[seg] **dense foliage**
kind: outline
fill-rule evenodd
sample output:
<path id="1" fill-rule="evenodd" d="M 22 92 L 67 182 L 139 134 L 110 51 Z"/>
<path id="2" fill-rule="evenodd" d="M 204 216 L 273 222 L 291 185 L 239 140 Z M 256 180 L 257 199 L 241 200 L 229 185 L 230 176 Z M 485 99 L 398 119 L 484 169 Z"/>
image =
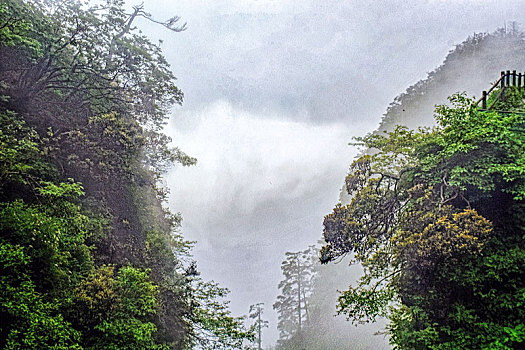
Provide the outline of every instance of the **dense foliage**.
<path id="1" fill-rule="evenodd" d="M 338 310 L 357 323 L 373 321 L 383 315 L 390 319 L 389 330 L 392 344 L 398 349 L 514 349 L 522 346 L 525 339 L 525 220 L 525 120 L 523 92 L 511 86 L 505 90 L 497 107 L 506 112 L 482 111 L 472 107 L 472 101 L 459 93 L 450 98 L 451 106 L 439 106 L 436 110 L 437 127 L 414 131 L 400 126 L 387 133 L 369 135 L 358 140 L 368 151 L 353 162 L 346 180 L 346 187 L 351 198 L 350 205 L 339 205 L 324 220 L 324 235 L 326 243 L 321 252 L 321 262 L 328 262 L 348 253 L 364 267 L 364 274 L 358 282 L 340 295 Z"/>
<path id="2" fill-rule="evenodd" d="M 135 20 L 141 17 L 176 32 L 186 27 L 177 25 L 177 16 L 163 22 L 153 19 L 139 4 L 128 11 L 121 0 L 109 0 L 90 6 L 75 0 L 49 1 L 4 0 L 0 5 L 0 316 L 0 347 L 10 349 L 184 349 L 196 346 L 218 349 L 241 348 L 254 334 L 244 328 L 242 318 L 232 317 L 225 301 L 226 289 L 200 279 L 190 255 L 191 244 L 183 239 L 179 232 L 180 217 L 169 213 L 163 205 L 164 191 L 158 184 L 163 171 L 173 162 L 190 166 L 196 160 L 167 145 L 172 141 L 160 131 L 171 105 L 182 102 L 182 92 L 175 86 L 175 79 L 158 45 L 152 43 L 136 28 Z"/>

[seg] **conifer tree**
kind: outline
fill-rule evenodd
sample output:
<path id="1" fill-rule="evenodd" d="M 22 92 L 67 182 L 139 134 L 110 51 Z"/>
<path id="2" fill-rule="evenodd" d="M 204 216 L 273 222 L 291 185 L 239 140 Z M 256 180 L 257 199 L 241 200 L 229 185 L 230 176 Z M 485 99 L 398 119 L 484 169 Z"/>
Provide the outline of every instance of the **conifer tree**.
<path id="1" fill-rule="evenodd" d="M 309 317 L 308 304 L 308 300 L 313 288 L 313 279 L 316 275 L 315 262 L 317 258 L 317 251 L 314 246 L 310 246 L 309 248 L 303 251 L 286 253 L 286 258 L 281 265 L 281 270 L 283 274 L 283 279 L 278 286 L 281 292 L 273 306 L 278 313 L 278 327 L 280 334 L 279 345 L 282 346 L 293 338 L 301 340 L 303 327 L 308 321 Z"/>
<path id="2" fill-rule="evenodd" d="M 255 320 L 254 327 L 257 334 L 257 340 L 258 350 L 262 350 L 262 329 L 269 327 L 269 322 L 262 319 L 262 315 L 264 310 L 264 303 L 256 303 L 258 304 L 251 305 L 249 311 L 249 317 Z"/>

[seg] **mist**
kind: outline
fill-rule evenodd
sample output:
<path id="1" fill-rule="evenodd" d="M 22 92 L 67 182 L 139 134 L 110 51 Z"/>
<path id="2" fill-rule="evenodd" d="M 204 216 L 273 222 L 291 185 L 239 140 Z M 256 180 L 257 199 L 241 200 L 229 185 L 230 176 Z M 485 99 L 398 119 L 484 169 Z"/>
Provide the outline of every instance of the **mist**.
<path id="1" fill-rule="evenodd" d="M 352 138 L 376 130 L 389 103 L 400 93 L 440 65 L 449 51 L 473 33 L 494 31 L 510 20 L 525 23 L 516 13 L 525 5 L 525 1 L 423 1 L 413 2 L 391 1 L 224 1 L 220 2 L 183 0 L 175 3 L 156 0 L 147 2 L 148 11 L 159 17 L 176 14 L 188 23 L 188 30 L 177 34 L 161 32 L 152 25 L 144 23 L 145 30 L 149 36 L 163 40 L 162 47 L 185 94 L 185 104 L 174 109 L 166 131 L 180 148 L 198 159 L 198 165 L 189 168 L 175 167 L 166 175 L 170 209 L 183 215 L 182 231 L 187 239 L 198 241 L 193 252 L 203 277 L 215 280 L 231 290 L 231 307 L 236 315 L 247 314 L 250 303 L 265 302 L 265 316 L 271 327 L 263 332 L 263 345 L 275 344 L 277 337 L 276 316 L 271 307 L 278 293 L 277 286 L 280 279 L 280 265 L 286 251 L 298 251 L 321 239 L 323 218 L 340 199 L 340 191 L 348 166 L 358 150 L 348 145 Z M 469 92 L 478 93 L 491 82 L 486 75 L 469 86 Z M 467 78 L 463 77 L 443 90 L 443 97 Z M 427 111 L 444 100 L 428 100 Z"/>

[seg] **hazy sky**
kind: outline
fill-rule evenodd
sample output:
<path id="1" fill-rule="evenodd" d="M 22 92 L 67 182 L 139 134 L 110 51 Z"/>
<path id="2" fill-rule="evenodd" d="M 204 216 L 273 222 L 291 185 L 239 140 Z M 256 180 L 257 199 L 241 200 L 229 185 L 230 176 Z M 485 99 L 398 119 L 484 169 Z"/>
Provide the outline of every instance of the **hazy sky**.
<path id="1" fill-rule="evenodd" d="M 171 209 L 184 215 L 183 232 L 188 239 L 198 241 L 194 254 L 204 278 L 213 279 L 231 290 L 232 308 L 236 314 L 247 314 L 250 303 L 265 302 L 267 318 L 272 326 L 263 335 L 265 344 L 269 345 L 277 339 L 276 316 L 272 309 L 277 293 L 281 262 L 286 251 L 303 249 L 321 239 L 323 215 L 328 214 L 337 201 L 346 171 L 356 150 L 346 144 L 354 137 L 376 129 L 383 112 L 394 97 L 438 66 L 449 50 L 475 32 L 492 31 L 510 20 L 519 20 L 516 14 L 525 8 L 525 0 L 494 1 L 452 0 L 405 1 L 339 0 L 181 0 L 177 1 L 147 0 L 144 5 L 158 20 L 179 14 L 189 27 L 183 33 L 170 33 L 148 23 L 141 25 L 151 37 L 164 39 L 162 46 L 185 95 L 185 105 L 174 109 L 167 131 L 174 139 L 174 144 L 198 159 L 198 164 L 190 168 L 175 167 L 167 176 Z"/>

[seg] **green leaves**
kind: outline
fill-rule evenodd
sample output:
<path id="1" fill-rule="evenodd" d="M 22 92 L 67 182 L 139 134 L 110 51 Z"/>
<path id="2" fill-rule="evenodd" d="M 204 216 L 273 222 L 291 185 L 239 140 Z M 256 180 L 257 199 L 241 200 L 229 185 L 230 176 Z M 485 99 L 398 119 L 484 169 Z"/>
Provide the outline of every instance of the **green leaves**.
<path id="1" fill-rule="evenodd" d="M 123 308 L 123 310 L 126 315 L 143 316 L 154 314 L 156 311 L 156 302 L 158 291 L 158 287 L 151 283 L 149 278 L 148 271 L 142 271 L 132 267 L 128 266 L 120 268 L 116 281 L 116 287 L 119 292 L 120 298 Z"/>
<path id="2" fill-rule="evenodd" d="M 123 8 L 123 3 L 115 2 L 88 7 L 79 1 L 74 0 L 51 3 L 44 1 L 34 1 L 30 4 L 17 0 L 9 0 L 0 6 L 0 37 L 6 45 L 22 45 L 38 48 L 36 53 L 26 53 L 35 65 L 25 67 L 26 71 L 20 75 L 20 67 L 8 65 L 8 69 L 17 80 L 16 85 L 22 88 L 17 92 L 31 99 L 47 90 L 51 90 L 69 99 L 76 99 L 81 107 L 89 102 L 97 115 L 116 111 L 120 114 L 132 114 L 143 125 L 148 125 L 159 130 L 171 103 L 182 103 L 183 93 L 175 86 L 175 78 L 162 54 L 159 46 L 152 43 L 135 28 L 133 22 L 137 15 L 142 16 L 142 8 L 132 16 Z"/>
<path id="3" fill-rule="evenodd" d="M 2 335 L 6 336 L 2 340 L 5 349 L 83 349 L 78 343 L 80 334 L 71 327 L 70 323 L 66 322 L 62 315 L 56 313 L 56 306 L 51 303 L 45 302 L 43 296 L 35 290 L 34 284 L 29 280 L 24 280 L 20 283 L 15 285 L 6 282 L 3 276 L 0 280 L 0 309 L 3 315 Z"/>
<path id="4" fill-rule="evenodd" d="M 194 335 L 192 345 L 200 347 L 204 349 L 242 349 L 245 342 L 255 340 L 254 329 L 247 329 L 244 325 L 244 317 L 233 317 L 228 307 L 228 302 L 225 298 L 229 292 L 228 289 L 219 287 L 217 283 L 213 282 L 207 282 L 197 279 L 192 289 L 193 296 L 192 323 Z"/>
<path id="5" fill-rule="evenodd" d="M 15 183 L 27 185 L 34 174 L 41 165 L 40 152 L 38 145 L 39 139 L 37 134 L 26 126 L 15 113 L 8 111 L 0 112 L 0 191 L 4 190 L 4 186 Z"/>
<path id="6" fill-rule="evenodd" d="M 35 9 L 31 6 L 24 4 L 20 1 L 8 1 L 0 3 L 0 44 L 7 46 L 25 46 L 37 52 L 39 51 L 41 47 L 38 41 L 31 37 L 30 32 L 31 34 L 33 28 L 32 18 L 35 14 Z"/>
<path id="7" fill-rule="evenodd" d="M 387 309 L 395 295 L 394 291 L 390 288 L 365 288 L 362 284 L 357 288 L 350 288 L 342 293 L 339 297 L 337 307 L 338 313 L 343 313 L 347 315 L 348 319 L 355 323 L 361 324 L 364 323 L 373 322 L 379 317 L 384 317 L 388 315 Z"/>
<path id="8" fill-rule="evenodd" d="M 158 306 L 158 288 L 150 279 L 148 271 L 141 270 L 130 266 L 121 267 L 116 273 L 113 266 L 102 266 L 90 274 L 75 291 L 73 307 L 77 316 L 78 327 L 83 330 L 85 334 L 90 334 L 94 328 L 97 332 L 85 340 L 89 349 L 168 349 L 168 347 L 157 342 L 155 338 L 157 327 L 150 319 L 156 313 Z"/>
<path id="9" fill-rule="evenodd" d="M 321 261 L 326 262 L 349 253 L 364 266 L 364 276 L 339 297 L 338 310 L 356 323 L 372 321 L 379 316 L 388 316 L 391 321 L 389 328 L 393 345 L 403 349 L 499 348 L 504 349 L 513 348 L 523 341 L 521 322 L 525 316 L 524 299 L 525 281 L 523 208 L 525 172 L 525 136 L 521 129 L 525 114 L 478 111 L 472 108 L 472 102 L 461 93 L 450 97 L 451 106 L 436 107 L 438 128 L 412 131 L 400 127 L 385 135 L 371 135 L 358 139 L 368 152 L 353 163 L 346 181 L 347 191 L 353 198 L 348 206 L 339 205 L 325 219 L 324 236 L 327 244 L 321 251 Z M 507 100 L 502 99 L 500 105 L 510 110 L 523 106 L 523 93 L 509 90 Z"/>
<path id="10" fill-rule="evenodd" d="M 44 197 L 52 198 L 54 201 L 61 198 L 66 199 L 75 199 L 79 197 L 84 195 L 83 189 L 82 185 L 74 182 L 68 183 L 61 183 L 57 185 L 51 182 L 47 181 L 42 181 L 41 184 L 42 187 L 38 187 L 37 190 L 38 194 Z"/>
<path id="11" fill-rule="evenodd" d="M 484 192 L 489 192 L 494 190 L 502 180 L 509 184 L 502 185 L 506 191 L 514 195 L 516 199 L 524 198 L 523 183 L 525 164 L 523 148 L 525 150 L 525 134 L 519 131 L 519 126 L 525 122 L 525 114 L 519 114 L 475 111 L 468 107 L 469 100 L 462 95 L 456 95 L 451 98 L 452 107 L 439 106 L 437 110 L 444 131 L 435 138 L 435 143 L 440 147 L 437 155 L 429 154 L 423 155 L 423 164 L 429 168 L 434 168 L 447 177 L 450 185 L 459 187 L 464 190 L 471 186 Z"/>
<path id="12" fill-rule="evenodd" d="M 2 316 L 2 325 L 0 343 L 6 349 L 34 348 L 43 349 L 81 349 L 79 342 L 80 333 L 71 326 L 58 311 L 61 302 L 51 299 L 50 295 L 65 295 L 64 291 L 52 290 L 46 284 L 52 280 L 56 287 L 67 289 L 67 284 L 62 283 L 66 277 L 69 283 L 74 283 L 75 279 L 71 279 L 67 274 L 71 274 L 72 266 L 61 259 L 64 255 L 57 251 L 56 236 L 52 237 L 48 232 L 44 232 L 48 227 L 36 212 L 29 212 L 20 203 L 16 203 L 14 208 L 3 208 L 0 212 L 0 231 L 2 235 L 0 242 L 0 312 Z M 12 227 L 22 231 L 6 235 Z M 16 214 L 14 222 L 10 220 L 13 215 L 13 209 Z M 43 226 L 47 228 L 37 229 Z"/>

